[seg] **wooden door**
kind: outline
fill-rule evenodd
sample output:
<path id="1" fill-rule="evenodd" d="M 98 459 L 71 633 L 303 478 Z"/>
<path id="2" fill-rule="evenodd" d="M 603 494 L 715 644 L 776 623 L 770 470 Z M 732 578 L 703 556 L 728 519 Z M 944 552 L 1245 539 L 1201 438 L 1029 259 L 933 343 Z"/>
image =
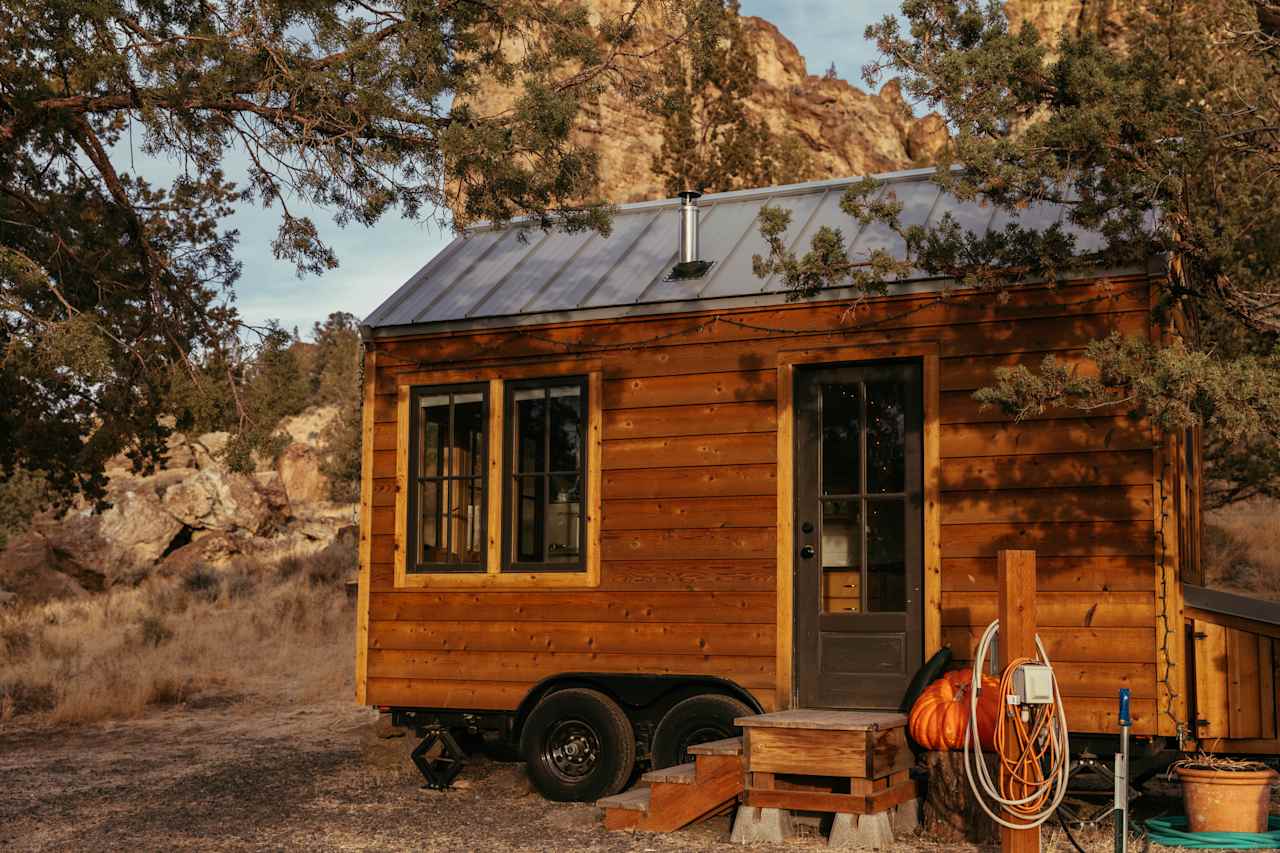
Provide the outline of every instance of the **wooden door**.
<path id="1" fill-rule="evenodd" d="M 877 709 L 897 709 L 910 679 L 922 663 L 923 493 L 922 460 L 922 366 L 917 362 L 879 362 L 797 370 L 795 439 L 795 551 L 792 556 L 795 588 L 795 666 L 797 697 L 801 707 Z"/>

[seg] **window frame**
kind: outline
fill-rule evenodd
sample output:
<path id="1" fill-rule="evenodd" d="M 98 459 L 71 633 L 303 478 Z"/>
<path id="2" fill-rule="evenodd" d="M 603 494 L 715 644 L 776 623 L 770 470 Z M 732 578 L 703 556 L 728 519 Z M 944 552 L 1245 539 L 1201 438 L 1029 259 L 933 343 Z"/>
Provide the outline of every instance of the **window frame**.
<path id="1" fill-rule="evenodd" d="M 488 527 L 490 474 L 489 467 L 491 428 L 489 383 L 473 382 L 460 384 L 412 386 L 408 393 L 409 416 L 407 443 L 407 524 L 405 531 L 405 573 L 416 575 L 439 573 L 481 575 L 489 570 Z M 480 454 L 480 559 L 476 562 L 419 562 L 421 524 L 418 486 L 423 478 L 419 470 L 419 443 L 422 437 L 423 418 L 420 402 L 423 397 L 449 394 L 450 439 L 453 431 L 454 395 L 479 392 L 481 396 L 481 407 L 483 426 Z M 431 479 L 443 481 L 473 479 L 447 473 Z"/>
<path id="2" fill-rule="evenodd" d="M 372 512 L 393 515 L 390 536 L 373 536 L 369 546 L 375 568 L 379 562 L 388 563 L 393 588 L 463 591 L 542 589 L 596 589 L 601 583 L 603 536 L 602 527 L 604 402 L 602 361 L 596 358 L 577 358 L 526 363 L 512 363 L 451 368 L 402 370 L 388 377 L 395 396 L 395 440 L 375 451 L 372 463 L 374 471 L 394 469 L 394 493 L 384 505 L 382 495 L 371 494 Z M 502 571 L 502 489 L 487 486 L 486 571 L 406 571 L 408 535 L 410 397 L 412 388 L 486 383 L 488 387 L 488 484 L 502 482 L 504 445 L 499 437 L 505 436 L 505 386 L 513 380 L 572 377 L 587 376 L 589 401 L 586 418 L 586 528 L 585 572 Z M 394 461 L 382 455 L 394 447 Z"/>
<path id="3" fill-rule="evenodd" d="M 500 571 L 507 573 L 522 572 L 542 574 L 582 574 L 588 570 L 588 525 L 592 476 L 589 447 L 591 407 L 590 383 L 587 375 L 558 375 L 506 380 L 503 389 L 503 449 L 501 470 L 502 514 L 501 552 Z M 518 541 L 514 528 L 516 491 L 515 482 L 521 476 L 537 476 L 549 491 L 552 476 L 565 473 L 551 471 L 550 434 L 550 409 L 546 415 L 548 424 L 545 452 L 545 471 L 522 475 L 516 471 L 517 458 L 514 435 L 516 392 L 523 390 L 540 389 L 546 392 L 553 387 L 578 386 L 580 402 L 580 435 L 578 476 L 580 480 L 578 558 L 572 562 L 528 562 L 517 559 L 516 552 Z"/>

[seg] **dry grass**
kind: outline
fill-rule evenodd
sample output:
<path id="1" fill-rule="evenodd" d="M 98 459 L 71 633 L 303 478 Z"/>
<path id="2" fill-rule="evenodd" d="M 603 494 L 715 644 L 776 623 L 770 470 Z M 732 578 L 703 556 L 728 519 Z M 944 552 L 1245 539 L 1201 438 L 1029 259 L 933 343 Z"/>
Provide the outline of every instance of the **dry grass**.
<path id="1" fill-rule="evenodd" d="M 1203 553 L 1207 584 L 1212 587 L 1280 601 L 1280 502 L 1268 500 L 1254 500 L 1211 512 L 1205 518 Z"/>
<path id="2" fill-rule="evenodd" d="M 268 566 L 243 560 L 221 571 L 201 566 L 176 579 L 150 578 L 134 588 L 118 588 L 95 597 L 53 602 L 0 613 L 0 724 L 20 717 L 57 723 L 76 723 L 137 716 L 150 707 L 182 704 L 205 706 L 258 699 L 294 704 L 351 694 L 354 614 L 340 582 L 355 564 L 354 549 L 346 546 Z"/>

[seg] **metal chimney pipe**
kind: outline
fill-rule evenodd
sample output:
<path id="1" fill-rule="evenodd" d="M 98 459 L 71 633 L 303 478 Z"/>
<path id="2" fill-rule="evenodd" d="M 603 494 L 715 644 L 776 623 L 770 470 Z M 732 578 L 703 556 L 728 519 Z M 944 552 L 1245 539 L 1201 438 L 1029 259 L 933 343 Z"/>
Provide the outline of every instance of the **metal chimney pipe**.
<path id="1" fill-rule="evenodd" d="M 698 261 L 698 218 L 699 214 L 697 200 L 702 193 L 692 190 L 687 190 L 679 193 L 681 204 L 679 210 L 679 262 L 685 264 Z"/>

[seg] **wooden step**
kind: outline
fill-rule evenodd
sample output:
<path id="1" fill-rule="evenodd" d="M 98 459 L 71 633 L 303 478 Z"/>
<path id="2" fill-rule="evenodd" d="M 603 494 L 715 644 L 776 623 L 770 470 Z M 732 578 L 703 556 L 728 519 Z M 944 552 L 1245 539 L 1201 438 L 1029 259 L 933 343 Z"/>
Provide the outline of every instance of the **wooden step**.
<path id="1" fill-rule="evenodd" d="M 695 783 L 697 772 L 695 763 L 692 762 L 647 772 L 641 777 L 641 781 L 651 784 L 662 783 L 667 784 L 690 785 Z"/>
<path id="2" fill-rule="evenodd" d="M 915 761 L 906 739 L 907 717 L 899 713 L 811 709 L 797 709 L 741 718 L 735 721 L 743 730 L 743 764 L 751 779 L 748 788 L 760 787 L 754 780 L 776 775 L 827 777 L 868 780 L 877 780 L 905 770 Z"/>
<path id="3" fill-rule="evenodd" d="M 691 755 L 741 755 L 743 751 L 742 737 L 733 737 L 725 739 L 713 741 L 695 745 L 688 747 L 687 752 Z"/>
<path id="4" fill-rule="evenodd" d="M 650 801 L 651 789 L 647 787 L 635 787 L 628 790 L 602 799 L 596 802 L 597 806 L 604 809 L 615 809 L 627 811 L 646 812 Z"/>
<path id="5" fill-rule="evenodd" d="M 596 804 L 604 810 L 603 819 L 604 827 L 608 830 L 634 829 L 647 817 L 652 790 L 646 787 L 636 787 L 621 793 L 598 800 Z"/>

